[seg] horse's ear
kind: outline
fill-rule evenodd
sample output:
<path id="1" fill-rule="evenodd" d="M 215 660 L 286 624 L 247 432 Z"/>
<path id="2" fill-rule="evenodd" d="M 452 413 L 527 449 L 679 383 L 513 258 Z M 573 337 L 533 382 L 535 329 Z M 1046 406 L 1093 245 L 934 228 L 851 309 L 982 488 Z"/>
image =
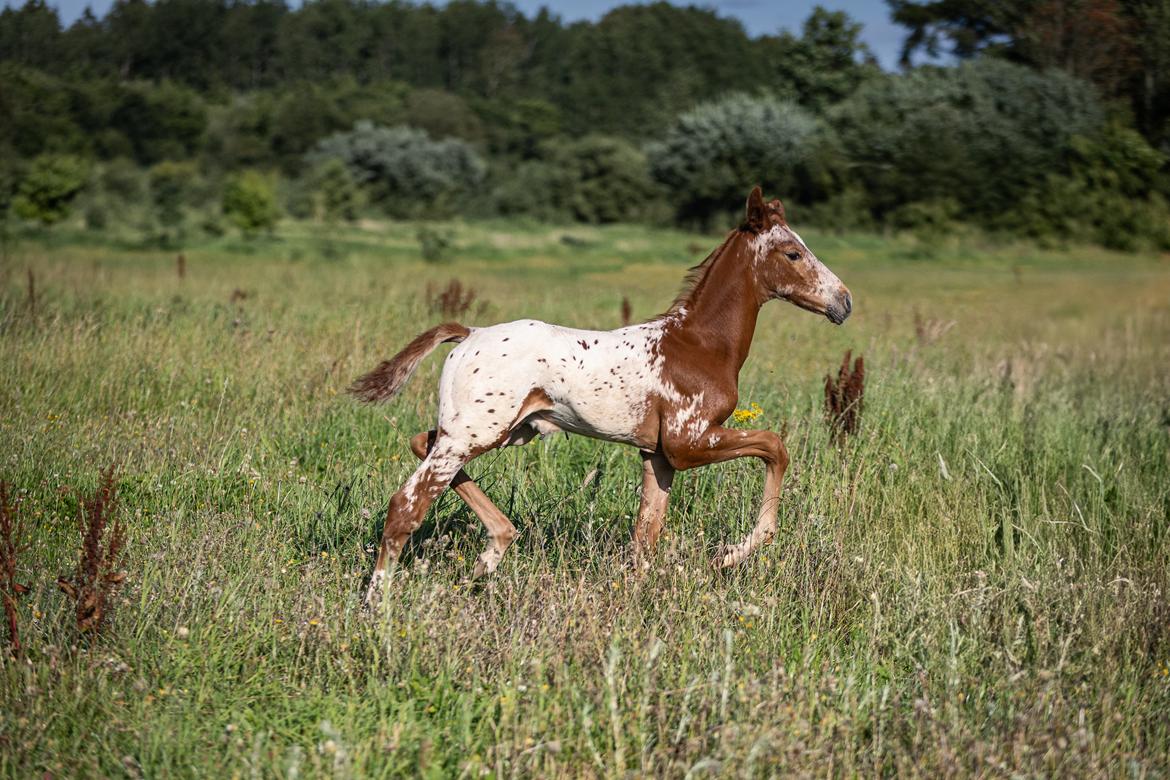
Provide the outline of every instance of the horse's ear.
<path id="1" fill-rule="evenodd" d="M 779 199 L 773 199 L 768 205 L 771 211 L 782 225 L 787 225 L 785 209 L 782 203 Z"/>
<path id="2" fill-rule="evenodd" d="M 758 185 L 753 188 L 748 197 L 746 205 L 746 224 L 752 229 L 758 231 L 764 230 L 767 224 L 767 209 L 762 194 L 761 188 Z"/>

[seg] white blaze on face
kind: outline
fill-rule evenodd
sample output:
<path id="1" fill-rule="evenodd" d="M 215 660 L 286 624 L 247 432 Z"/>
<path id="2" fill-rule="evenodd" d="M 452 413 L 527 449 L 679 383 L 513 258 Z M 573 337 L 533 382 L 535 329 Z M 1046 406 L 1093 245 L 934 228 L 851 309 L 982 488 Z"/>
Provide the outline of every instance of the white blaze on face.
<path id="1" fill-rule="evenodd" d="M 754 264 L 758 267 L 767 262 L 779 262 L 772 259 L 772 253 L 776 246 L 788 242 L 796 242 L 804 251 L 804 258 L 800 262 L 810 263 L 814 269 L 817 277 L 816 295 L 827 302 L 842 286 L 838 277 L 823 264 L 808 247 L 796 231 L 785 225 L 778 224 L 753 238 Z M 783 289 L 776 291 L 783 296 L 791 295 L 793 289 Z"/>

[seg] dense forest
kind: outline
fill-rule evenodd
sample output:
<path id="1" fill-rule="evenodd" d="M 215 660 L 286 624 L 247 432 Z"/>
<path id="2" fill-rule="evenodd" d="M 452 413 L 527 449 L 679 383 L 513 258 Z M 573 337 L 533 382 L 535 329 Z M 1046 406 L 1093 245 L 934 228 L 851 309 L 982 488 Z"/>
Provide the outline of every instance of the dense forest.
<path id="1" fill-rule="evenodd" d="M 860 39 L 861 26 L 843 13 L 816 9 L 797 33 L 749 37 L 741 23 L 708 10 L 660 3 L 619 7 L 598 21 L 567 24 L 546 10 L 529 17 L 505 3 L 458 0 L 439 6 L 398 1 L 318 0 L 294 8 L 279 0 L 118 0 L 102 19 L 88 12 L 67 28 L 44 0 L 30 0 L 0 13 L 0 206 L 8 222 L 33 226 L 78 219 L 94 230 L 130 224 L 150 240 L 170 241 L 233 224 L 248 233 L 269 228 L 281 214 L 329 221 L 379 214 L 405 218 L 512 215 L 548 220 L 672 222 L 699 227 L 718 225 L 754 182 L 782 196 L 799 219 L 829 227 L 946 230 L 960 222 L 1055 241 L 1091 241 L 1122 248 L 1170 247 L 1166 153 L 1170 151 L 1170 0 L 890 0 L 890 13 L 906 30 L 903 68 L 884 73 Z M 917 54 L 944 55 L 948 65 L 911 65 Z"/>

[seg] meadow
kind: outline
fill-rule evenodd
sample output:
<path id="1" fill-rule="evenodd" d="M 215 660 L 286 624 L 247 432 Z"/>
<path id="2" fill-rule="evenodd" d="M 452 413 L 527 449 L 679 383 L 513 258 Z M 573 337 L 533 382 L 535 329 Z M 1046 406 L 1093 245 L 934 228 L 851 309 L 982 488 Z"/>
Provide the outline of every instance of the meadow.
<path id="1" fill-rule="evenodd" d="M 466 582 L 486 537 L 476 517 L 450 492 L 431 511 L 373 614 L 360 603 L 387 500 L 413 469 L 408 437 L 432 426 L 440 355 L 426 361 L 401 397 L 385 407 L 360 406 L 344 395 L 347 383 L 436 321 L 425 291 L 456 277 L 478 295 L 462 322 L 475 325 L 530 316 L 582 327 L 618 327 L 623 296 L 638 320 L 666 309 L 684 275 L 720 238 L 630 226 L 550 228 L 503 222 L 437 224 L 451 242 L 442 263 L 422 260 L 414 224 L 371 221 L 343 229 L 288 222 L 272 237 L 220 239 L 184 248 L 185 275 L 177 274 L 175 253 L 67 233 L 8 245 L 0 279 L 0 473 L 12 487 L 28 544 L 18 570 L 23 658 L 0 654 L 0 774 L 12 777 L 247 777 L 1166 776 L 1170 768 L 1170 273 L 1167 257 L 1008 243 L 973 234 L 923 242 L 907 237 L 803 231 L 806 242 L 852 288 L 856 313 L 842 328 L 780 302 L 766 306 L 740 386 L 746 425 L 784 430 L 790 455 L 777 540 L 737 570 L 714 572 L 708 557 L 717 544 L 739 540 L 754 521 L 764 469 L 746 460 L 678 475 L 664 539 L 648 572 L 631 566 L 629 543 L 641 472 L 635 450 L 561 435 L 480 458 L 469 469 L 522 532 L 496 574 L 479 584 Z M 125 579 L 101 636 L 82 638 L 55 579 L 77 566 L 77 505 L 109 464 L 117 467 L 118 509 L 126 524 Z M 867 382 L 860 434 L 836 448 L 822 416 L 823 382 L 848 348 L 866 358 Z"/>

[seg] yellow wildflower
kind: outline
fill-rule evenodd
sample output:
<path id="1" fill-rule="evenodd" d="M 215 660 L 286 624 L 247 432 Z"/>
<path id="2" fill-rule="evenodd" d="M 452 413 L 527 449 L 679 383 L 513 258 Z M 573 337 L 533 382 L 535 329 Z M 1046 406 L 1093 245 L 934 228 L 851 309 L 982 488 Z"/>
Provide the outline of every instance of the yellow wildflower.
<path id="1" fill-rule="evenodd" d="M 752 402 L 749 408 L 743 409 L 737 409 L 733 412 L 732 417 L 733 422 L 741 424 L 753 421 L 763 414 L 763 410 L 757 402 Z"/>

